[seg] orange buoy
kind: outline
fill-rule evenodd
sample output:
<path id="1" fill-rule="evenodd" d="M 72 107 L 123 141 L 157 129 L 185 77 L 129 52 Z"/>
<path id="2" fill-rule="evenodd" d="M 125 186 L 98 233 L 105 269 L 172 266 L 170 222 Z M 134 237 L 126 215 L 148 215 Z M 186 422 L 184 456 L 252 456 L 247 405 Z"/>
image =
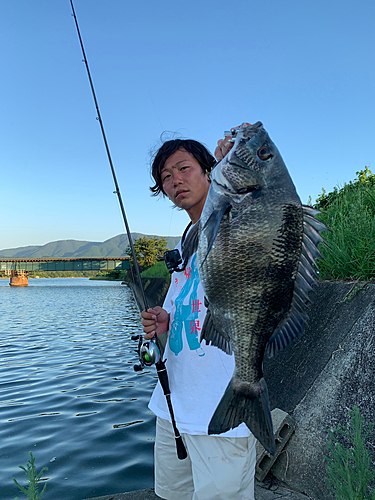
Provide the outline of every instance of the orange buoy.
<path id="1" fill-rule="evenodd" d="M 28 284 L 28 272 L 23 270 L 12 270 L 11 272 L 10 283 L 8 283 L 12 286 L 27 286 Z"/>

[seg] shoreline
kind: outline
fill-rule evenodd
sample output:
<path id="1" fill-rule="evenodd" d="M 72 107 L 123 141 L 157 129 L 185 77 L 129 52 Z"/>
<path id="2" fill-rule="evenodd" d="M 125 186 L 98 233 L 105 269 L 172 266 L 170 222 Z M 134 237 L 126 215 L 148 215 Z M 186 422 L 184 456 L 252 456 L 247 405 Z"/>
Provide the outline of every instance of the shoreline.
<path id="1" fill-rule="evenodd" d="M 312 497 L 307 496 L 303 493 L 296 491 L 287 484 L 269 475 L 262 483 L 256 479 L 254 486 L 255 500 L 311 500 Z M 98 497 L 91 497 L 85 500 L 161 500 L 161 498 L 155 494 L 154 488 L 151 489 L 139 490 L 102 496 Z"/>

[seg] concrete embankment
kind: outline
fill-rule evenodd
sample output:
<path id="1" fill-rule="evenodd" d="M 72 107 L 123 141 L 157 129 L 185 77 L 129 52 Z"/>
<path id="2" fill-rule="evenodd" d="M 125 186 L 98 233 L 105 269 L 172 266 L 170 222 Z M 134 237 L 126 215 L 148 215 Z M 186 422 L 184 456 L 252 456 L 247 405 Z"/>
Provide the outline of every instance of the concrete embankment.
<path id="1" fill-rule="evenodd" d="M 289 348 L 272 359 L 265 360 L 264 370 L 269 389 L 272 407 L 278 407 L 293 415 L 296 423 L 296 431 L 271 470 L 272 474 L 286 482 L 291 488 L 309 495 L 316 500 L 327 500 L 332 498 L 326 485 L 326 465 L 328 430 L 335 429 L 340 425 L 347 427 L 350 419 L 348 410 L 357 405 L 367 424 L 375 421 L 375 391 L 374 386 L 375 364 L 375 284 L 324 282 L 317 286 L 309 316 L 309 323 L 303 336 Z M 371 454 L 373 464 L 375 459 L 375 434 L 374 431 L 368 440 L 368 448 Z"/>
<path id="2" fill-rule="evenodd" d="M 366 425 L 375 420 L 375 391 L 374 386 L 375 364 L 375 284 L 336 282 L 321 282 L 316 287 L 315 292 L 311 294 L 312 302 L 309 314 L 309 321 L 304 334 L 288 348 L 271 359 L 264 359 L 264 371 L 270 395 L 271 408 L 280 408 L 293 416 L 296 426 L 294 433 L 271 469 L 272 477 L 287 484 L 287 489 L 302 493 L 315 500 L 327 500 L 333 498 L 326 484 L 326 465 L 328 430 L 335 429 L 340 425 L 347 427 L 350 419 L 348 411 L 356 405 L 365 419 Z M 375 462 L 375 431 L 368 437 L 368 448 Z M 121 497 L 112 496 L 105 499 L 121 500 Z M 258 498 L 262 500 L 270 497 L 260 496 L 258 488 Z M 145 496 L 137 498 L 158 498 Z"/>

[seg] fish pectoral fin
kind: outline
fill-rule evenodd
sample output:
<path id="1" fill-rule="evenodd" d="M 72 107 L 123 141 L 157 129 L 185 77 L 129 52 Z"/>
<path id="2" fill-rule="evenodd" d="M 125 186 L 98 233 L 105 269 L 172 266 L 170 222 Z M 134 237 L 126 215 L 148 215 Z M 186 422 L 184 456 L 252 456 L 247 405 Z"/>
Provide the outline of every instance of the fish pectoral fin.
<path id="1" fill-rule="evenodd" d="M 232 350 L 231 343 L 229 335 L 225 332 L 219 331 L 215 326 L 211 312 L 208 306 L 205 319 L 201 332 L 200 341 L 205 340 L 207 344 L 211 344 L 221 349 L 226 353 L 230 355 L 232 354 Z"/>
<path id="2" fill-rule="evenodd" d="M 238 426 L 244 422 L 253 434 L 270 454 L 274 455 L 276 448 L 269 402 L 267 385 L 263 377 L 257 385 L 253 394 L 249 395 L 233 391 L 233 378 L 230 382 L 209 424 L 208 430 L 208 434 L 220 434 Z"/>
<path id="3" fill-rule="evenodd" d="M 292 310 L 287 319 L 278 327 L 270 338 L 267 345 L 266 350 L 267 355 L 271 358 L 278 352 L 284 349 L 296 339 L 304 332 L 304 325 L 308 318 L 307 315 L 296 310 Z"/>
<path id="4" fill-rule="evenodd" d="M 205 235 L 207 239 L 207 251 L 204 259 L 202 263 L 205 261 L 211 249 L 218 231 L 219 226 L 222 219 L 225 213 L 231 209 L 231 203 L 224 197 L 219 207 L 212 211 L 202 230 Z"/>

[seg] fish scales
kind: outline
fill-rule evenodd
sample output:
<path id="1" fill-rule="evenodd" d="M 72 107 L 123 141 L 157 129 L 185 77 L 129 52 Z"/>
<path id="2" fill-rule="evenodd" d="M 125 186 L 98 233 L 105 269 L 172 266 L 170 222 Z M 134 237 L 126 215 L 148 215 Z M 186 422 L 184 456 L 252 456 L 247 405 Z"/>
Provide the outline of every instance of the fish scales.
<path id="1" fill-rule="evenodd" d="M 268 339 L 282 319 L 286 309 L 290 304 L 294 283 L 292 279 L 296 273 L 301 243 L 301 239 L 292 242 L 288 240 L 284 231 L 274 242 L 269 223 L 264 217 L 270 210 L 260 209 L 258 204 L 250 207 L 243 215 L 249 223 L 243 224 L 238 216 L 223 218 L 213 246 L 204 264 L 205 271 L 204 286 L 206 297 L 216 296 L 214 300 L 209 300 L 210 305 L 214 306 L 218 320 L 221 324 L 225 323 L 225 328 L 232 340 L 232 345 L 237 359 L 241 359 L 245 356 L 250 357 L 250 353 L 255 352 L 252 362 L 237 363 L 237 372 L 240 379 L 251 380 L 251 374 L 256 366 L 257 376 L 252 378 L 259 380 L 265 345 Z M 226 255 L 228 259 L 217 260 L 217 254 Z M 297 224 L 301 226 L 302 216 L 298 214 Z M 293 253 L 293 246 L 297 247 L 297 252 Z M 241 335 L 245 330 L 248 335 Z M 300 226 L 298 232 L 303 233 Z"/>
<path id="2" fill-rule="evenodd" d="M 305 316 L 292 305 L 300 299 L 296 286 L 303 250 L 304 210 L 288 172 L 280 154 L 260 122 L 252 126 L 242 126 L 238 132 L 234 146 L 229 154 L 216 166 L 211 175 L 212 182 L 199 224 L 198 265 L 200 277 L 208 304 L 208 311 L 201 338 L 235 355 L 235 371 L 232 379 L 210 422 L 208 432 L 212 434 L 219 434 L 244 422 L 270 453 L 274 453 L 275 445 L 266 384 L 262 371 L 262 363 L 268 342 L 272 346 L 271 353 L 286 345 L 301 332 Z M 324 241 L 318 233 L 326 227 L 314 218 L 316 242 Z M 310 258 L 304 268 L 314 276 L 314 261 Z"/>

